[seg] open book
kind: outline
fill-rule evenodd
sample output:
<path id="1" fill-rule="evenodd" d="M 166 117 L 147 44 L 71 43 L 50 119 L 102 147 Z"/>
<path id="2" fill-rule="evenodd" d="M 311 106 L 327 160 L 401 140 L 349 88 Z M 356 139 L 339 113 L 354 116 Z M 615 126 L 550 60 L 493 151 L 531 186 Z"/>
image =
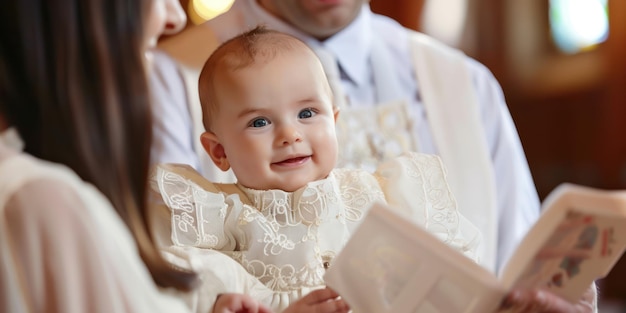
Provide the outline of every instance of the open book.
<path id="1" fill-rule="evenodd" d="M 351 306 L 354 312 L 365 313 L 420 313 L 453 312 L 476 313 L 494 312 L 508 291 L 515 287 L 544 288 L 573 302 L 577 301 L 594 280 L 605 276 L 620 258 L 626 246 L 626 191 L 606 191 L 569 184 L 563 184 L 554 190 L 543 203 L 542 215 L 520 244 L 498 277 L 445 244 L 418 226 L 380 204 L 375 204 L 325 275 L 326 284 L 340 293 Z"/>

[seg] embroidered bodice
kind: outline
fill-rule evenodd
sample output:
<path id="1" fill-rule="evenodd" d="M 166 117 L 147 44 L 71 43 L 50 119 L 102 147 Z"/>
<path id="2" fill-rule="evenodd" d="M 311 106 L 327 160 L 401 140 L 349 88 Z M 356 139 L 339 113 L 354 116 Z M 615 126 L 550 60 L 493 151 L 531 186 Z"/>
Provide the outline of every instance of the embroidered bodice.
<path id="1" fill-rule="evenodd" d="M 480 237 L 478 231 L 461 217 L 445 180 L 445 173 L 437 156 L 412 153 L 385 163 L 373 175 L 363 170 L 347 169 L 336 169 L 325 179 L 310 183 L 295 192 L 286 192 L 279 190 L 252 190 L 236 184 L 213 184 L 174 165 L 160 165 L 155 172 L 153 185 L 160 193 L 165 203 L 171 210 L 172 242 L 176 245 L 218 250 L 238 261 L 246 270 L 275 292 L 276 297 L 288 296 L 293 301 L 313 289 L 324 287 L 323 276 L 325 269 L 329 267 L 367 211 L 374 201 L 387 203 L 415 222 L 424 226 L 444 241 L 472 257 Z"/>

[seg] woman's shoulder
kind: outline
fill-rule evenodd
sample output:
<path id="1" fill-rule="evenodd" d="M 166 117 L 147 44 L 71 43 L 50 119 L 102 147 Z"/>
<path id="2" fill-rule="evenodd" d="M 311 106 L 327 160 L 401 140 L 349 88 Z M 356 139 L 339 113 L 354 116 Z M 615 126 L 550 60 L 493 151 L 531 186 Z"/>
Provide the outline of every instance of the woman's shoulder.
<path id="1" fill-rule="evenodd" d="M 66 194 L 76 188 L 76 185 L 83 185 L 87 186 L 75 173 L 68 168 L 62 165 L 38 159 L 23 153 L 16 153 L 0 160 L 0 205 L 4 206 L 8 199 L 16 194 L 25 195 L 33 201 L 48 197 L 53 197 L 58 194 Z"/>
<path id="2" fill-rule="evenodd" d="M 75 172 L 63 165 L 42 160 L 23 153 L 19 153 L 0 160 L 0 210 L 5 210 L 5 218 L 13 217 L 22 220 L 28 220 L 32 223 L 40 222 L 42 227 L 46 225 L 54 225 L 61 218 L 67 220 L 73 218 L 88 219 L 88 213 L 85 209 L 85 201 L 89 202 L 91 206 L 111 206 L 106 198 L 94 187 L 80 178 Z M 62 225 L 67 223 L 58 223 L 57 225 Z"/>
<path id="3" fill-rule="evenodd" d="M 0 161 L 0 217 L 2 226 L 14 230 L 12 240 L 22 245 L 27 245 L 31 246 L 47 242 L 55 249 L 64 250 L 74 245 L 78 242 L 86 242 L 85 234 L 92 232 L 101 225 L 103 229 L 120 229 L 119 235 L 125 235 L 123 224 L 106 198 L 96 188 L 80 179 L 78 175 L 68 168 L 62 165 L 38 159 L 27 154 L 19 153 Z"/>
<path id="4" fill-rule="evenodd" d="M 147 270 L 142 263 L 131 234 L 106 197 L 90 184 L 83 181 L 72 171 L 66 167 L 21 154 L 0 161 L 0 194 L 5 200 L 0 206 L 0 229 L 12 234 L 9 238 L 0 238 L 4 243 L 2 253 L 6 253 L 12 261 L 4 267 L 17 274 L 7 276 L 19 289 L 14 292 L 23 294 L 35 303 L 42 304 L 45 299 L 38 297 L 42 285 L 73 291 L 67 293 L 68 298 L 57 307 L 47 307 L 50 312 L 64 312 L 68 308 L 60 305 L 70 303 L 79 311 L 90 311 L 78 305 L 89 305 L 76 300 L 88 295 L 96 295 L 92 303 L 100 303 L 98 311 L 115 311 L 121 307 L 128 307 L 130 311 L 154 309 L 156 302 L 171 309 L 169 300 L 164 300 L 162 294 L 157 293 Z M 109 295 L 119 293 L 118 302 L 99 295 Z M 181 310 L 181 303 L 171 301 L 172 305 Z M 11 305 L 18 306 L 20 300 L 16 299 Z"/>
<path id="5" fill-rule="evenodd" d="M 54 176 L 37 176 L 27 180 L 9 192 L 2 195 L 4 202 L 1 206 L 4 212 L 3 217 L 5 225 L 22 225 L 20 229 L 32 229 L 32 234 L 39 233 L 44 238 L 57 233 L 59 225 L 65 225 L 70 228 L 78 225 L 85 224 L 84 217 L 83 202 L 74 186 Z M 78 224 L 71 221 L 83 221 Z"/>

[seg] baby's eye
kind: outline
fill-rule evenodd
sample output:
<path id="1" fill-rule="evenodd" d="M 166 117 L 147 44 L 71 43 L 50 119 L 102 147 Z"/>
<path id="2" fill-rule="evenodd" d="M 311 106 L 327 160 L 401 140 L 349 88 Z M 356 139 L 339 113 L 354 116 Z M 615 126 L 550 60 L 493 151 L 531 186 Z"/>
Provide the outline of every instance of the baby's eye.
<path id="1" fill-rule="evenodd" d="M 298 118 L 303 119 L 305 119 L 313 117 L 316 113 L 317 112 L 314 112 L 312 108 L 306 108 L 299 112 L 298 117 Z"/>
<path id="2" fill-rule="evenodd" d="M 253 120 L 252 120 L 249 125 L 251 127 L 257 128 L 266 126 L 270 124 L 270 123 L 267 119 L 263 118 L 257 118 Z"/>

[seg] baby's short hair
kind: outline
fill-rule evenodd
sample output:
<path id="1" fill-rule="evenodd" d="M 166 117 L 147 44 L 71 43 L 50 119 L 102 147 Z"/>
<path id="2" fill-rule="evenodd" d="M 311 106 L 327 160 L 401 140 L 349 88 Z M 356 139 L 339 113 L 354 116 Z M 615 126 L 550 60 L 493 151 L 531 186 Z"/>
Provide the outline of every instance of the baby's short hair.
<path id="1" fill-rule="evenodd" d="M 305 43 L 294 37 L 277 31 L 271 30 L 263 26 L 258 26 L 221 44 L 211 55 L 204 65 L 201 71 L 198 83 L 199 96 L 202 108 L 203 116 L 203 123 L 206 131 L 211 131 L 211 118 L 217 114 L 219 109 L 219 105 L 216 95 L 218 91 L 215 87 L 214 82 L 216 78 L 217 68 L 222 67 L 229 71 L 234 71 L 245 68 L 259 61 L 269 61 L 276 57 L 279 53 L 292 50 L 297 47 L 302 47 L 311 50 Z"/>

